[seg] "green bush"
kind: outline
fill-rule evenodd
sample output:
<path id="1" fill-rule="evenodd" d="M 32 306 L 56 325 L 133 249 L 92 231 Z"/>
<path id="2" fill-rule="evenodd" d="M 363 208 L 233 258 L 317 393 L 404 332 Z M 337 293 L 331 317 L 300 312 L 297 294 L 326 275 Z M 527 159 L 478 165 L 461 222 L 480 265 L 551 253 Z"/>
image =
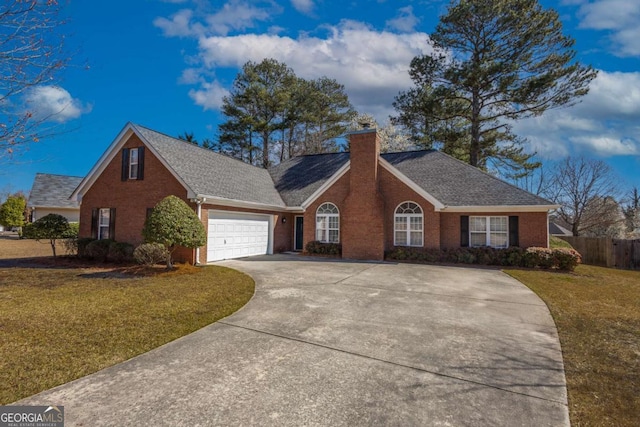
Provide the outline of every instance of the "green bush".
<path id="1" fill-rule="evenodd" d="M 305 246 L 305 251 L 310 254 L 331 255 L 335 255 L 340 256 L 342 252 L 342 248 L 340 244 L 336 243 L 326 243 L 318 241 L 311 241 Z"/>
<path id="2" fill-rule="evenodd" d="M 486 247 L 441 249 L 410 247 L 394 247 L 385 254 L 388 260 L 423 262 L 429 263 L 436 262 L 502 266 L 509 267 L 519 267 L 553 269 L 572 272 L 581 261 L 580 254 L 572 249 L 560 248 L 556 249 L 540 248 L 530 248 L 526 249 L 515 247 L 500 249 Z"/>
<path id="3" fill-rule="evenodd" d="M 133 252 L 133 257 L 136 263 L 144 265 L 150 266 L 164 262 L 166 262 L 168 255 L 168 251 L 165 246 L 159 243 L 144 243 L 135 248 Z"/>
<path id="4" fill-rule="evenodd" d="M 79 223 L 75 222 L 68 223 L 69 227 L 65 237 L 68 238 L 77 238 L 79 234 Z"/>
<path id="5" fill-rule="evenodd" d="M 87 253 L 87 246 L 91 243 L 97 239 L 91 238 L 79 238 L 75 240 L 76 252 L 78 257 L 83 258 L 89 258 L 88 254 Z"/>
<path id="6" fill-rule="evenodd" d="M 36 239 L 36 231 L 34 227 L 33 223 L 27 223 L 22 227 L 19 235 L 21 239 Z"/>
<path id="7" fill-rule="evenodd" d="M 91 242 L 86 246 L 85 253 L 87 258 L 105 262 L 109 254 L 109 249 L 111 245 L 114 241 L 110 239 L 103 239 L 99 240 L 95 240 Z"/>
<path id="8" fill-rule="evenodd" d="M 115 241 L 110 244 L 107 257 L 108 260 L 114 262 L 128 262 L 133 260 L 133 256 L 134 248 L 131 244 L 123 242 L 115 242 Z"/>

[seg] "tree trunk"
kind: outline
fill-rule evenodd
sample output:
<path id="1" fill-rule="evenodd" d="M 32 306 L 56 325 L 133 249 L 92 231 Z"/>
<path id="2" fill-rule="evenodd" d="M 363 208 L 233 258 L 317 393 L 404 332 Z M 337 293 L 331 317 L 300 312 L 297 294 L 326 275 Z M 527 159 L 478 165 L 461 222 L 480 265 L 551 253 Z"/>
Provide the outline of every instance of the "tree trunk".
<path id="1" fill-rule="evenodd" d="M 475 89 L 472 94 L 472 106 L 471 129 L 471 139 L 469 157 L 469 164 L 477 168 L 479 161 L 480 141 L 480 104 L 479 95 Z"/>
<path id="2" fill-rule="evenodd" d="M 56 259 L 56 240 L 54 239 L 50 239 L 50 243 L 52 250 L 54 259 L 55 257 Z"/>

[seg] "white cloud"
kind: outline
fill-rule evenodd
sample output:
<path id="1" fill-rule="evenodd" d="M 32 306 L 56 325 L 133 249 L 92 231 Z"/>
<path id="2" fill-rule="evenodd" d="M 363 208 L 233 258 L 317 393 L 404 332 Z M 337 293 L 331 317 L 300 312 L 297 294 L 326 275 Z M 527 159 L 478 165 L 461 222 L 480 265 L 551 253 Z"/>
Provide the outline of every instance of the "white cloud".
<path id="1" fill-rule="evenodd" d="M 294 8 L 301 13 L 306 14 L 310 14 L 313 10 L 315 6 L 314 1 L 312 0 L 291 0 L 291 2 Z"/>
<path id="2" fill-rule="evenodd" d="M 206 110 L 217 110 L 222 106 L 223 98 L 229 94 L 228 90 L 225 88 L 218 82 L 214 80 L 213 82 L 203 82 L 198 89 L 191 89 L 189 92 L 189 96 L 194 100 L 195 104 L 201 106 Z"/>
<path id="3" fill-rule="evenodd" d="M 384 121 L 392 111 L 391 103 L 399 91 L 408 89 L 411 85 L 408 70 L 410 62 L 416 55 L 432 51 L 426 33 L 399 34 L 374 30 L 364 24 L 352 21 L 344 21 L 337 26 L 329 26 L 326 37 L 315 37 L 301 36 L 294 38 L 272 34 L 244 34 L 230 37 L 214 36 L 199 39 L 200 56 L 205 71 L 214 70 L 218 67 L 232 67 L 239 68 L 248 61 L 258 62 L 265 58 L 273 58 L 287 64 L 301 77 L 309 79 L 324 76 L 332 78 L 343 84 L 352 102 L 358 110 L 375 114 L 377 119 Z"/>
<path id="4" fill-rule="evenodd" d="M 578 14 L 581 20 L 580 27 L 589 29 L 610 31 L 611 33 L 609 37 L 613 43 L 617 55 L 622 56 L 640 56 L 640 44 L 637 42 L 640 37 L 640 28 L 637 26 L 640 21 L 640 2 L 625 0 L 597 0 L 593 2 L 582 2 L 579 9 Z"/>
<path id="5" fill-rule="evenodd" d="M 195 17 L 196 13 L 190 9 L 182 9 L 168 19 L 164 17 L 158 17 L 153 20 L 154 25 L 162 30 L 164 35 L 168 37 L 185 37 L 189 36 L 198 37 L 213 35 L 226 35 L 233 31 L 243 31 L 255 27 L 257 22 L 270 20 L 272 15 L 279 13 L 281 9 L 271 1 L 267 0 L 262 2 L 252 2 L 245 0 L 229 0 L 213 13 L 198 13 L 198 17 L 202 14 L 202 22 Z"/>
<path id="6" fill-rule="evenodd" d="M 579 104 L 569 108 L 550 111 L 542 116 L 521 121 L 514 125 L 514 129 L 518 134 L 528 138 L 532 148 L 544 158 L 555 158 L 562 157 L 570 152 L 590 153 L 605 157 L 620 155 L 640 155 L 640 72 L 615 72 L 611 73 L 600 71 L 597 78 L 591 83 L 590 91 Z"/>
<path id="7" fill-rule="evenodd" d="M 416 26 L 419 22 L 419 20 L 413 13 L 413 6 L 406 6 L 398 10 L 398 15 L 394 18 L 386 21 L 386 27 L 392 30 L 403 32 L 413 32 Z"/>
<path id="8" fill-rule="evenodd" d="M 25 109 L 31 113 L 37 118 L 46 121 L 54 121 L 59 123 L 63 123 L 79 117 L 83 114 L 91 111 L 92 106 L 88 104 L 84 105 L 80 100 L 73 98 L 69 92 L 63 88 L 56 86 L 38 86 L 33 88 L 26 94 L 24 99 Z"/>

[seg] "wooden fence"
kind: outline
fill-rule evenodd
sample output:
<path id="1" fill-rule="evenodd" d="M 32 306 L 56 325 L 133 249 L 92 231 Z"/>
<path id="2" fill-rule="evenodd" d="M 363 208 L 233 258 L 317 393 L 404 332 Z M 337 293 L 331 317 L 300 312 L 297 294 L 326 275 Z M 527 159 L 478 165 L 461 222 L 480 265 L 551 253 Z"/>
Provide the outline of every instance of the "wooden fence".
<path id="1" fill-rule="evenodd" d="M 640 240 L 627 240 L 613 239 L 606 237 L 586 237 L 564 236 L 557 236 L 570 243 L 582 256 L 582 263 L 590 265 L 594 265 L 624 269 L 636 269 L 640 270 Z"/>

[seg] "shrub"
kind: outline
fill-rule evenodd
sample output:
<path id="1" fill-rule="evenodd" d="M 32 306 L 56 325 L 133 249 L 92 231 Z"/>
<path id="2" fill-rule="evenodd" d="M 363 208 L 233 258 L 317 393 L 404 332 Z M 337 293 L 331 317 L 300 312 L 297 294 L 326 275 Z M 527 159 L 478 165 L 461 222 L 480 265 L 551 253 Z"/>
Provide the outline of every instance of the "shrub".
<path id="1" fill-rule="evenodd" d="M 32 223 L 28 228 L 27 235 L 28 235 L 37 240 L 48 240 L 51 246 L 54 258 L 56 256 L 56 244 L 57 240 L 70 237 L 69 230 L 69 224 L 66 218 L 57 214 L 49 214 Z"/>
<path id="2" fill-rule="evenodd" d="M 107 261 L 110 246 L 114 241 L 110 239 L 102 239 L 98 240 L 95 240 L 91 242 L 86 246 L 85 253 L 88 258 L 98 260 L 103 262 Z"/>
<path id="3" fill-rule="evenodd" d="M 305 251 L 310 254 L 331 255 L 341 255 L 342 251 L 341 245 L 337 243 L 326 243 L 318 241 L 312 241 L 306 244 Z"/>
<path id="4" fill-rule="evenodd" d="M 77 255 L 78 249 L 78 238 L 67 238 L 62 241 L 62 244 L 64 248 L 67 255 Z"/>
<path id="5" fill-rule="evenodd" d="M 108 261 L 119 262 L 127 262 L 132 260 L 133 258 L 134 247 L 131 244 L 123 242 L 115 242 L 115 241 L 110 244 L 107 257 Z"/>
<path id="6" fill-rule="evenodd" d="M 75 240 L 76 252 L 78 257 L 83 258 L 89 258 L 89 257 L 86 250 L 88 245 L 97 239 L 91 238 L 79 238 Z"/>
<path id="7" fill-rule="evenodd" d="M 387 259 L 402 261 L 459 263 L 481 265 L 494 265 L 498 266 L 555 269 L 572 272 L 581 261 L 580 254 L 573 249 L 557 248 L 559 249 L 537 248 L 533 247 L 526 249 L 515 247 L 500 249 L 486 247 L 470 248 L 437 249 L 413 247 L 395 247 L 385 254 Z"/>
<path id="8" fill-rule="evenodd" d="M 36 237 L 36 231 L 34 227 L 33 223 L 27 223 L 22 227 L 19 235 L 21 239 L 35 239 Z"/>
<path id="9" fill-rule="evenodd" d="M 577 251 L 573 249 L 563 248 L 558 248 L 553 250 L 556 263 L 556 267 L 560 270 L 565 271 L 574 271 L 577 266 L 581 263 L 581 255 Z"/>
<path id="10" fill-rule="evenodd" d="M 72 223 L 68 223 L 69 227 L 67 232 L 66 233 L 65 237 L 68 238 L 77 238 L 79 234 L 79 223 L 75 222 L 70 222 Z"/>
<path id="11" fill-rule="evenodd" d="M 139 264 L 150 266 L 163 262 L 166 262 L 168 255 L 168 251 L 165 246 L 159 243 L 144 243 L 135 248 L 133 252 L 133 257 L 135 261 Z"/>
<path id="12" fill-rule="evenodd" d="M 196 248 L 205 245 L 207 240 L 205 229 L 202 223 L 192 208 L 180 198 L 170 195 L 161 200 L 153 209 L 151 213 L 146 220 L 142 232 L 142 234 L 146 243 L 160 243 L 165 246 L 167 270 L 172 268 L 172 259 L 171 254 L 176 246 L 182 246 L 188 248 Z"/>

